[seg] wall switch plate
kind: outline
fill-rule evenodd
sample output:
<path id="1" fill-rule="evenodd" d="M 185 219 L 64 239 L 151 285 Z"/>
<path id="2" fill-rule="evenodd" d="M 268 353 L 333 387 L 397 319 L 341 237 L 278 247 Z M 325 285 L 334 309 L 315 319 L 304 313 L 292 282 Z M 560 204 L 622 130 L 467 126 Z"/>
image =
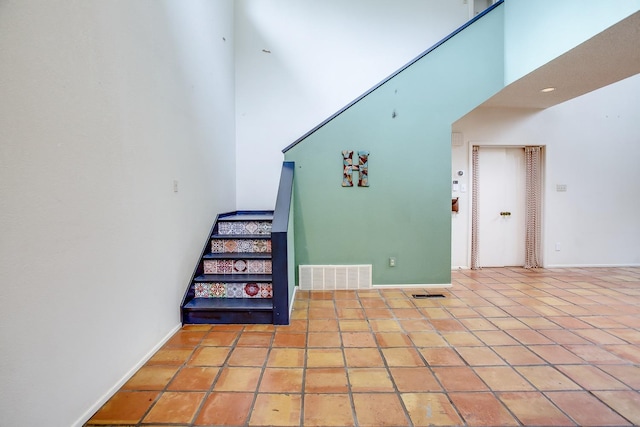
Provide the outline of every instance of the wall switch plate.
<path id="1" fill-rule="evenodd" d="M 177 193 L 178 191 L 178 182 L 179 181 L 175 180 L 173 182 L 173 192 Z"/>

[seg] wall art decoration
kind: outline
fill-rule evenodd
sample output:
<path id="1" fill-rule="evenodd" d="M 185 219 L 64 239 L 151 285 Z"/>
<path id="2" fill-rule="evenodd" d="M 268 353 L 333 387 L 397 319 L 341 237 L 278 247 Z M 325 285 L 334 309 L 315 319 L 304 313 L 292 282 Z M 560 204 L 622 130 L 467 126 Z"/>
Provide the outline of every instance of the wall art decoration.
<path id="1" fill-rule="evenodd" d="M 369 187 L 368 176 L 368 163 L 369 151 L 358 151 L 359 165 L 359 177 L 358 186 L 363 187 Z"/>
<path id="2" fill-rule="evenodd" d="M 356 166 L 353 162 L 353 157 L 354 151 L 350 150 L 342 150 L 343 162 L 343 174 L 342 187 L 353 187 L 353 172 L 355 171 L 359 172 L 358 186 L 363 187 L 369 187 L 368 176 L 368 165 L 369 151 L 358 151 L 358 163 Z"/>
<path id="3" fill-rule="evenodd" d="M 352 177 L 353 165 L 353 150 L 342 150 L 343 160 L 343 174 L 342 187 L 352 187 L 353 185 Z"/>

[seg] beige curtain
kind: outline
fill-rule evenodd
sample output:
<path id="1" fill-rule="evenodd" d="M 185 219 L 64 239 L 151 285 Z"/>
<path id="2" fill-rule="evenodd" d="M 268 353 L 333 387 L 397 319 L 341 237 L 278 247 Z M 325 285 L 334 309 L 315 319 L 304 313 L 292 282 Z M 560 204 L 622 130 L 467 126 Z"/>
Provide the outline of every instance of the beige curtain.
<path id="1" fill-rule="evenodd" d="M 541 204 L 542 200 L 541 193 L 542 184 L 541 173 L 541 147 L 535 146 L 525 146 L 525 153 L 526 175 L 526 213 L 525 217 L 526 225 L 526 230 L 525 243 L 526 247 L 524 267 L 529 269 L 541 267 L 541 226 Z"/>
<path id="2" fill-rule="evenodd" d="M 471 269 L 475 270 L 480 268 L 478 262 L 478 209 L 479 183 L 478 178 L 479 150 L 479 146 L 473 146 L 472 157 L 472 217 L 471 240 Z"/>

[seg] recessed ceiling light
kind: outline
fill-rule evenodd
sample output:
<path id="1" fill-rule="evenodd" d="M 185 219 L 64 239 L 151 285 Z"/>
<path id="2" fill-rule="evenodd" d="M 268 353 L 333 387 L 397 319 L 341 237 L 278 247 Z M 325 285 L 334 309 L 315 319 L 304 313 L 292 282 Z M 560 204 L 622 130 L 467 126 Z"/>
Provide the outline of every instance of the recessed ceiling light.
<path id="1" fill-rule="evenodd" d="M 546 93 L 552 92 L 556 90 L 556 88 L 554 87 L 549 87 L 542 89 L 541 92 Z"/>

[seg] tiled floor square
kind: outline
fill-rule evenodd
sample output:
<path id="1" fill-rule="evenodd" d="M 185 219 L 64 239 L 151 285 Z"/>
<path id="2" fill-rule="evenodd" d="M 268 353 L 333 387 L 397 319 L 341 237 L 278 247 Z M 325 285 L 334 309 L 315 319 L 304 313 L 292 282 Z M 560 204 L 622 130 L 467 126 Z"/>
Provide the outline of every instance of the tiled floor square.
<path id="1" fill-rule="evenodd" d="M 306 350 L 297 348 L 273 348 L 269 354 L 267 364 L 268 367 L 304 367 L 306 356 Z"/>
<path id="2" fill-rule="evenodd" d="M 433 392 L 442 391 L 442 388 L 431 371 L 431 370 L 425 367 L 390 367 L 389 370 L 396 386 L 400 392 Z"/>
<path id="3" fill-rule="evenodd" d="M 577 364 L 584 363 L 583 360 L 560 345 L 535 345 L 528 348 L 549 363 L 557 365 L 562 364 Z"/>
<path id="4" fill-rule="evenodd" d="M 463 425 L 463 421 L 458 414 L 455 408 L 450 402 L 446 394 L 442 393 L 402 393 L 401 396 L 410 418 L 414 426 L 454 426 Z"/>
<path id="5" fill-rule="evenodd" d="M 379 346 L 382 347 L 409 347 L 414 345 L 407 335 L 406 335 L 398 331 L 396 332 L 380 332 L 374 333 Z"/>
<path id="6" fill-rule="evenodd" d="M 389 372 L 386 368 L 348 368 L 348 377 L 352 393 L 353 392 L 394 392 L 394 387 Z"/>
<path id="7" fill-rule="evenodd" d="M 507 363 L 495 353 L 491 348 L 485 347 L 458 347 L 457 351 L 467 363 L 468 365 L 473 366 L 505 365 Z"/>
<path id="8" fill-rule="evenodd" d="M 259 388 L 259 392 L 270 393 L 302 393 L 303 387 L 304 370 L 301 368 L 265 368 Z"/>
<path id="9" fill-rule="evenodd" d="M 377 347 L 377 343 L 375 339 L 373 334 L 369 332 L 343 332 L 341 334 L 342 342 L 345 348 L 348 347 Z"/>
<path id="10" fill-rule="evenodd" d="M 586 390 L 627 390 L 630 388 L 600 369 L 590 365 L 561 365 L 556 368 Z"/>
<path id="11" fill-rule="evenodd" d="M 345 348 L 344 353 L 346 361 L 346 365 L 349 367 L 382 367 L 385 365 L 379 349 L 377 348 Z"/>
<path id="12" fill-rule="evenodd" d="M 305 393 L 344 393 L 348 392 L 348 382 L 345 368 L 310 368 L 305 370 Z"/>
<path id="13" fill-rule="evenodd" d="M 534 390 L 533 386 L 511 367 L 507 366 L 497 366 L 493 367 L 478 367 L 474 369 L 475 373 L 488 385 L 491 390 L 498 391 L 532 391 Z"/>
<path id="14" fill-rule="evenodd" d="M 418 351 L 413 348 L 382 348 L 381 350 L 388 366 L 393 367 L 405 367 L 426 366 Z"/>
<path id="15" fill-rule="evenodd" d="M 395 393 L 354 393 L 353 396 L 355 410 L 357 421 L 357 425 L 362 426 L 404 426 L 409 425 L 409 418 L 403 409 L 399 396 Z"/>
<path id="16" fill-rule="evenodd" d="M 551 366 L 520 366 L 515 368 L 517 371 L 536 387 L 539 391 L 570 390 L 579 390 L 581 387 L 574 383 L 570 378 L 563 374 L 555 368 Z"/>
<path id="17" fill-rule="evenodd" d="M 254 393 L 223 393 L 212 393 L 206 399 L 195 421 L 195 425 L 199 426 L 201 425 L 238 426 L 242 426 L 246 424 L 254 399 Z"/>
<path id="18" fill-rule="evenodd" d="M 499 393 L 498 397 L 516 417 L 519 421 L 525 425 L 552 426 L 574 426 L 575 424 L 541 393 L 537 392 L 511 392 L 509 393 Z"/>
<path id="19" fill-rule="evenodd" d="M 307 336 L 306 333 L 290 332 L 285 332 L 277 331 L 274 338 L 273 347 L 289 347 L 304 348 L 306 345 Z"/>
<path id="20" fill-rule="evenodd" d="M 155 354 L 152 357 L 147 363 L 147 366 L 152 365 L 175 365 L 179 366 L 185 363 L 186 360 L 190 358 L 193 352 L 193 348 L 172 348 L 164 347 Z"/>
<path id="21" fill-rule="evenodd" d="M 230 352 L 231 348 L 229 347 L 198 347 L 188 362 L 189 365 L 202 366 L 222 366 L 225 362 Z"/>
<path id="22" fill-rule="evenodd" d="M 130 380 L 126 382 L 122 388 L 124 390 L 163 390 L 172 379 L 177 372 L 179 368 L 174 366 L 143 366 Z"/>
<path id="23" fill-rule="evenodd" d="M 263 347 L 235 347 L 229 357 L 227 362 L 229 366 L 263 366 L 267 358 L 269 348 Z"/>
<path id="24" fill-rule="evenodd" d="M 255 426 L 297 426 L 301 425 L 302 398 L 300 394 L 268 394 L 258 394 L 253 410 L 250 416 L 250 425 Z"/>
<path id="25" fill-rule="evenodd" d="M 210 346 L 232 346 L 238 338 L 239 334 L 238 332 L 228 331 L 230 332 L 218 331 L 214 331 L 207 334 L 203 339 L 201 345 Z"/>
<path id="26" fill-rule="evenodd" d="M 355 426 L 350 398 L 349 394 L 306 394 L 304 401 L 304 419 L 301 425 L 306 426 L 329 426 L 342 427 Z"/>
<path id="27" fill-rule="evenodd" d="M 324 348 L 320 349 L 312 348 L 307 349 L 307 360 L 306 365 L 308 368 L 327 367 L 341 367 L 345 366 L 345 362 L 342 348 Z"/>
<path id="28" fill-rule="evenodd" d="M 468 425 L 479 426 L 517 426 L 519 424 L 496 397 L 490 393 L 450 393 L 450 398 Z"/>
<path id="29" fill-rule="evenodd" d="M 223 368 L 214 386 L 214 392 L 224 391 L 229 392 L 231 391 L 238 392 L 251 392 L 256 391 L 261 372 L 261 368 L 237 367 L 231 367 L 227 368 Z"/>
<path id="30" fill-rule="evenodd" d="M 255 331 L 244 331 L 240 336 L 237 343 L 238 346 L 246 346 L 269 347 L 272 343 L 274 333 Z"/>
<path id="31" fill-rule="evenodd" d="M 342 343 L 341 341 L 341 337 L 339 332 L 309 332 L 308 335 L 308 347 L 341 347 Z"/>
<path id="32" fill-rule="evenodd" d="M 447 392 L 466 391 L 485 391 L 489 389 L 480 378 L 474 372 L 470 367 L 434 367 L 433 371 L 436 377 Z"/>
<path id="33" fill-rule="evenodd" d="M 166 389 L 174 391 L 205 391 L 209 390 L 219 372 L 220 368 L 216 367 L 183 367 L 177 374 Z"/>
<path id="34" fill-rule="evenodd" d="M 134 424 L 138 423 L 157 398 L 159 392 L 130 392 L 122 391 L 115 394 L 88 422 L 89 425 L 101 425 Z"/>
<path id="35" fill-rule="evenodd" d="M 465 362 L 453 348 L 445 347 L 438 347 L 434 348 L 421 348 L 419 351 L 427 362 L 428 366 L 461 366 L 465 365 Z"/>
<path id="36" fill-rule="evenodd" d="M 205 396 L 205 392 L 192 392 L 188 393 L 170 392 L 163 393 L 147 415 L 143 419 L 143 423 L 183 423 L 187 424 L 192 421 L 201 403 Z"/>

